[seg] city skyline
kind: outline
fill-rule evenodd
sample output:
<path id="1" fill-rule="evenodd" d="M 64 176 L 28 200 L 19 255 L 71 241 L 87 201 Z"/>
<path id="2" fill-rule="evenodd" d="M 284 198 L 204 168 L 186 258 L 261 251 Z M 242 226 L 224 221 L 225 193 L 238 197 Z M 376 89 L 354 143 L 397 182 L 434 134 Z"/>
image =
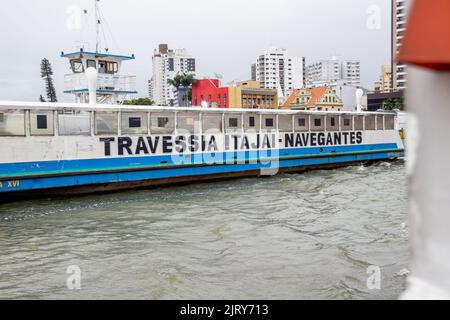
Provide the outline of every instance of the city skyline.
<path id="1" fill-rule="evenodd" d="M 251 76 L 249 67 L 261 51 L 273 46 L 285 48 L 294 56 L 305 56 L 307 63 L 337 55 L 348 60 L 356 59 L 361 61 L 361 85 L 371 89 L 378 78 L 381 65 L 390 63 L 390 23 L 391 19 L 390 0 L 359 1 L 348 0 L 346 5 L 328 0 L 310 2 L 282 1 L 277 4 L 277 11 L 270 1 L 249 1 L 244 4 L 233 0 L 226 3 L 209 3 L 203 0 L 196 3 L 177 2 L 152 4 L 132 0 L 127 3 L 127 14 L 123 14 L 123 3 L 119 1 L 101 2 L 103 13 L 114 36 L 109 46 L 111 52 L 122 54 L 135 54 L 137 59 L 124 65 L 124 72 L 137 75 L 138 97 L 148 96 L 148 81 L 151 77 L 151 55 L 159 43 L 167 43 L 174 48 L 186 48 L 197 61 L 197 78 L 221 74 L 223 84 L 235 80 L 249 80 Z M 5 49 L 0 54 L 0 99 L 36 101 L 40 94 L 44 93 L 43 83 L 39 75 L 39 61 L 46 56 L 52 63 L 57 94 L 60 101 L 71 101 L 71 95 L 63 95 L 64 75 L 70 71 L 66 60 L 60 57 L 60 52 L 76 48 L 77 40 L 89 40 L 92 48 L 94 32 L 87 33 L 84 27 L 69 29 L 68 25 L 73 7 L 93 9 L 92 1 L 42 1 L 37 4 L 22 0 L 13 3 L 8 2 L 0 15 L 0 24 L 4 30 L 12 30 L 4 36 Z M 6 14 L 19 8 L 24 15 L 20 21 Z M 369 20 L 375 16 L 378 22 L 371 26 Z M 321 12 L 318 20 L 314 12 Z M 169 15 L 171 19 L 163 19 Z"/>

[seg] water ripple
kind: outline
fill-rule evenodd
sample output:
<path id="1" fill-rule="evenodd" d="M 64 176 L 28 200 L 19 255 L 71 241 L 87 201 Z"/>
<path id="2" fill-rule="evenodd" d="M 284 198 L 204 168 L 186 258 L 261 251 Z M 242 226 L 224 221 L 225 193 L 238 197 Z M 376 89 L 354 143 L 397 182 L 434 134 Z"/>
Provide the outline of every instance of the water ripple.
<path id="1" fill-rule="evenodd" d="M 172 299 L 367 299 L 396 298 L 404 287 L 405 278 L 399 275 L 399 270 L 407 270 L 409 256 L 405 174 L 403 163 L 381 163 L 370 167 L 358 166 L 334 170 L 285 175 L 259 179 L 253 178 L 203 184 L 64 199 L 25 201 L 0 205 L 0 299 L 38 299 L 43 298 L 66 299 Z M 372 291 L 366 288 L 367 268 L 370 264 L 380 266 L 383 276 L 382 289 Z M 67 266 L 78 265 L 82 272 L 82 290 L 74 291 L 66 289 Z"/>

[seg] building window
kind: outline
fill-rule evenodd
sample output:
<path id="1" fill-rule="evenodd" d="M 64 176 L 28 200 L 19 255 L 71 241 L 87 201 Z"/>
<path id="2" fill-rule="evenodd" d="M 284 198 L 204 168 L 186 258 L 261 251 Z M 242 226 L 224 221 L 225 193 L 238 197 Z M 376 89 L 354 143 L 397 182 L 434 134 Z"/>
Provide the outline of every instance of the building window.
<path id="1" fill-rule="evenodd" d="M 224 94 L 223 96 L 224 102 L 223 100 L 224 104 L 223 103 L 225 109 L 227 106 L 227 94 Z"/>
<path id="2" fill-rule="evenodd" d="M 218 94 L 218 100 L 217 98 L 218 104 L 219 109 L 221 106 L 221 96 L 222 95 Z"/>
<path id="3" fill-rule="evenodd" d="M 330 124 L 333 128 L 336 124 L 335 121 L 335 118 L 333 117 L 331 118 L 330 119 Z"/>
<path id="4" fill-rule="evenodd" d="M 38 115 L 36 116 L 37 120 L 37 129 L 47 129 L 48 127 L 47 120 L 47 116 L 45 115 Z"/>
<path id="5" fill-rule="evenodd" d="M 141 126 L 141 118 L 139 117 L 130 117 L 129 120 L 129 128 L 140 128 Z"/>
<path id="6" fill-rule="evenodd" d="M 348 127 L 349 125 L 350 127 L 350 119 L 344 119 L 344 126 Z"/>

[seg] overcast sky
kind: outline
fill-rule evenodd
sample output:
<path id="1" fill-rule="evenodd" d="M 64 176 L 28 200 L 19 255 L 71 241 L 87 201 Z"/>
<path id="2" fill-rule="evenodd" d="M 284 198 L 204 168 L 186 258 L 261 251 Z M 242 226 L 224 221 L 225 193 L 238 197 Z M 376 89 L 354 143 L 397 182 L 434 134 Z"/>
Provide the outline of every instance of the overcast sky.
<path id="1" fill-rule="evenodd" d="M 135 54 L 136 60 L 124 63 L 124 72 L 137 75 L 138 96 L 148 96 L 147 82 L 151 75 L 151 58 L 153 50 L 160 43 L 168 43 L 171 48 L 186 48 L 197 60 L 197 74 L 200 78 L 217 73 L 222 75 L 225 83 L 232 80 L 246 80 L 250 78 L 250 65 L 261 52 L 271 46 L 284 47 L 294 56 L 305 56 L 308 62 L 337 55 L 344 59 L 361 59 L 362 85 L 371 89 L 379 75 L 381 65 L 390 63 L 390 0 L 175 0 L 156 1 L 144 0 L 101 0 L 101 8 L 114 37 L 107 36 L 110 53 Z M 85 16 L 78 20 L 74 16 L 75 8 L 87 9 L 89 13 L 93 12 L 94 0 L 16 0 L 2 1 L 0 15 L 0 100 L 29 100 L 36 101 L 40 94 L 45 95 L 45 89 L 40 74 L 40 60 L 46 56 L 53 65 L 57 94 L 60 101 L 71 101 L 71 96 L 62 93 L 64 85 L 63 75 L 69 72 L 67 59 L 60 58 L 61 51 L 68 51 L 80 46 L 80 41 L 90 42 L 94 46 L 94 29 L 92 20 Z"/>

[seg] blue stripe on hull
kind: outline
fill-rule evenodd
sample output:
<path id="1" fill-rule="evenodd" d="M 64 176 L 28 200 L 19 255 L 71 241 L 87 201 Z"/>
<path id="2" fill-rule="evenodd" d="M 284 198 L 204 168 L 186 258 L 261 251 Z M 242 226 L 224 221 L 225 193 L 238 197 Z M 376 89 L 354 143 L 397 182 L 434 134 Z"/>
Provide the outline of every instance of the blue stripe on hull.
<path id="1" fill-rule="evenodd" d="M 162 179 L 192 176 L 209 175 L 250 171 L 267 169 L 288 168 L 335 164 L 353 162 L 376 160 L 390 159 L 394 156 L 387 152 L 372 153 L 347 155 L 332 155 L 324 157 L 286 160 L 282 160 L 268 164 L 255 163 L 245 164 L 211 165 L 207 166 L 188 167 L 167 169 L 158 169 L 138 171 L 126 172 L 91 174 L 51 177 L 20 180 L 13 188 L 6 188 L 6 182 L 3 181 L 4 186 L 0 189 L 0 193 L 31 190 L 90 185 L 124 182 L 132 182 L 149 180 L 154 179 Z"/>
<path id="2" fill-rule="evenodd" d="M 114 170 L 139 168 L 164 164 L 167 165 L 174 165 L 178 164 L 171 155 L 166 155 L 162 156 L 149 156 L 95 159 L 52 161 L 29 162 L 21 163 L 10 163 L 0 164 L 0 177 L 17 176 L 28 174 L 62 173 L 86 170 L 106 170 L 110 169 Z M 268 150 L 264 152 L 254 151 L 241 151 L 211 154 L 204 154 L 205 159 L 211 159 L 212 155 L 221 159 L 231 159 L 235 158 L 239 161 L 249 160 L 249 158 L 256 159 L 274 156 L 296 156 L 323 155 L 336 153 L 355 152 L 378 150 L 396 149 L 399 147 L 394 143 L 383 144 L 361 145 L 325 147 L 281 149 L 277 150 Z M 203 164 L 197 162 L 194 155 L 186 155 L 189 157 L 183 161 L 190 164 Z"/>

